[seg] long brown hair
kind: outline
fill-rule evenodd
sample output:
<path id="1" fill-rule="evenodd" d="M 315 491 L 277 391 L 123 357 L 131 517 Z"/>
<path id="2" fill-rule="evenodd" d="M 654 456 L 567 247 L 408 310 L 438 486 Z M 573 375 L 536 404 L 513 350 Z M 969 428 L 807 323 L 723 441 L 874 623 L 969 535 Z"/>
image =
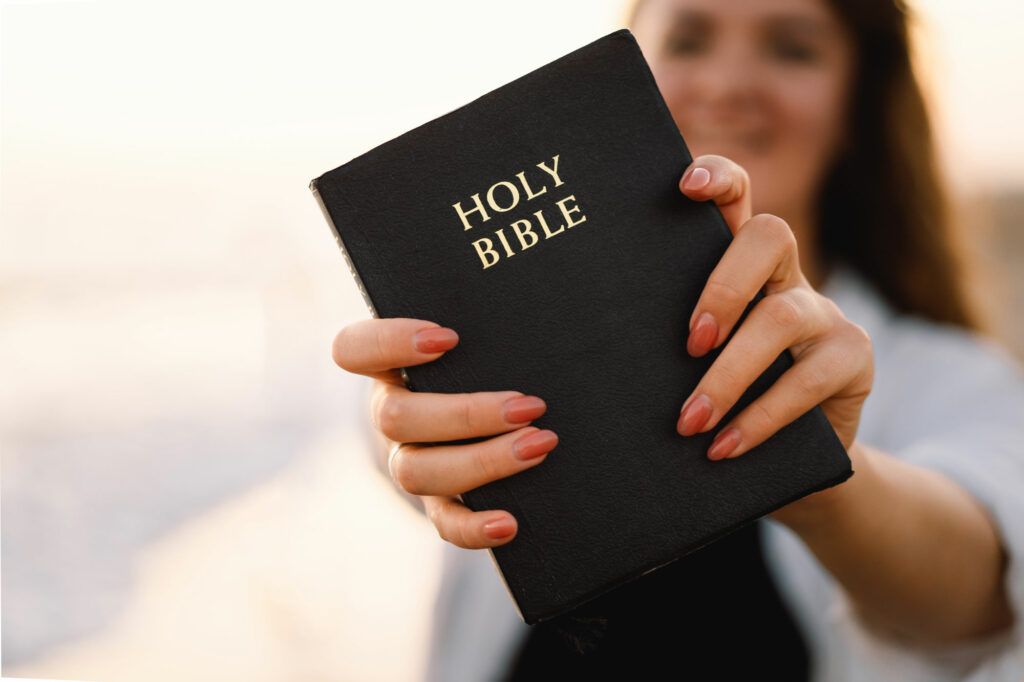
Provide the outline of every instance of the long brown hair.
<path id="1" fill-rule="evenodd" d="M 845 149 L 827 175 L 818 201 L 820 257 L 827 268 L 841 261 L 871 282 L 896 311 L 973 329 L 981 329 L 978 314 L 969 301 L 965 286 L 966 256 L 953 223 L 951 205 L 937 164 L 931 122 L 912 64 L 908 26 L 909 10 L 901 0 L 827 0 L 854 40 L 856 65 Z M 625 10 L 626 25 L 631 25 L 643 0 L 631 0 Z"/>

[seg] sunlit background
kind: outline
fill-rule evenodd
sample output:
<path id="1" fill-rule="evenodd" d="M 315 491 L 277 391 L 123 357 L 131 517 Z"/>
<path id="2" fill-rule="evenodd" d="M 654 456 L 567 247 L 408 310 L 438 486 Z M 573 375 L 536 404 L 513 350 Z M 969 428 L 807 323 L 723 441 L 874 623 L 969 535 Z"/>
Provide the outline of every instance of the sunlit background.
<path id="1" fill-rule="evenodd" d="M 517 2 L 151 3 L 32 2 L 0 4 L 0 446 L 2 450 L 2 641 L 3 675 L 96 680 L 409 680 L 422 665 L 441 542 L 430 524 L 398 498 L 367 455 L 366 381 L 332 365 L 328 347 L 338 328 L 369 315 L 307 186 L 310 179 L 403 132 L 621 26 L 620 0 L 521 0 Z M 1021 327 L 1024 187 L 1023 3 L 943 0 L 921 3 L 922 70 L 934 97 L 947 165 L 989 287 L 985 296 L 994 330 L 1019 357 L 1024 357 L 1024 331 Z"/>

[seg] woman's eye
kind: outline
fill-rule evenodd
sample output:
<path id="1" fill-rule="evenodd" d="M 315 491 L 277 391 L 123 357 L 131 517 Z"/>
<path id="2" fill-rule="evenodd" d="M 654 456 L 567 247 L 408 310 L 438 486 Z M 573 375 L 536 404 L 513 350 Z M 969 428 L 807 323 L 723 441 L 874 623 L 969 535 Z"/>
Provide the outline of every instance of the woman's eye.
<path id="1" fill-rule="evenodd" d="M 780 41 L 773 43 L 770 47 L 771 55 L 781 60 L 799 63 L 813 63 L 819 60 L 819 52 L 814 46 L 804 43 L 789 41 Z"/>
<path id="2" fill-rule="evenodd" d="M 670 54 L 678 55 L 695 54 L 699 53 L 705 46 L 706 41 L 696 36 L 682 36 L 668 39 L 666 43 L 666 51 Z"/>

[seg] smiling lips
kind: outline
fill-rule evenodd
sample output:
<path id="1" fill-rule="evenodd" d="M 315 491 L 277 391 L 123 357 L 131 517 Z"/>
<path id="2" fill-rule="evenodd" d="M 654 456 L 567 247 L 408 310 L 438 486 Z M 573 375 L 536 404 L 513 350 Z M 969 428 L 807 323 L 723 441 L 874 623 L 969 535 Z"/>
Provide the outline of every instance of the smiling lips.
<path id="1" fill-rule="evenodd" d="M 773 137 L 765 127 L 749 127 L 696 125 L 690 126 L 682 132 L 693 147 L 725 156 L 738 156 L 732 149 L 741 153 L 762 154 L 766 152 Z"/>

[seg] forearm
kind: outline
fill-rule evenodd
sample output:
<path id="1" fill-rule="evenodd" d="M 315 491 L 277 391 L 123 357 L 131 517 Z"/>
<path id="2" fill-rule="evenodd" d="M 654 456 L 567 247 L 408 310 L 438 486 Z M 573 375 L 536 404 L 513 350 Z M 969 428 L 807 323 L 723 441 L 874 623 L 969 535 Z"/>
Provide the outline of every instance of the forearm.
<path id="1" fill-rule="evenodd" d="M 780 520 L 796 532 L 843 587 L 865 622 L 896 637 L 927 643 L 951 642 L 999 630 L 1013 622 L 1004 582 L 1006 558 L 997 533 L 985 510 L 960 486 L 942 474 L 898 460 L 892 456 L 856 442 L 849 450 L 856 475 L 813 503 Z"/>

